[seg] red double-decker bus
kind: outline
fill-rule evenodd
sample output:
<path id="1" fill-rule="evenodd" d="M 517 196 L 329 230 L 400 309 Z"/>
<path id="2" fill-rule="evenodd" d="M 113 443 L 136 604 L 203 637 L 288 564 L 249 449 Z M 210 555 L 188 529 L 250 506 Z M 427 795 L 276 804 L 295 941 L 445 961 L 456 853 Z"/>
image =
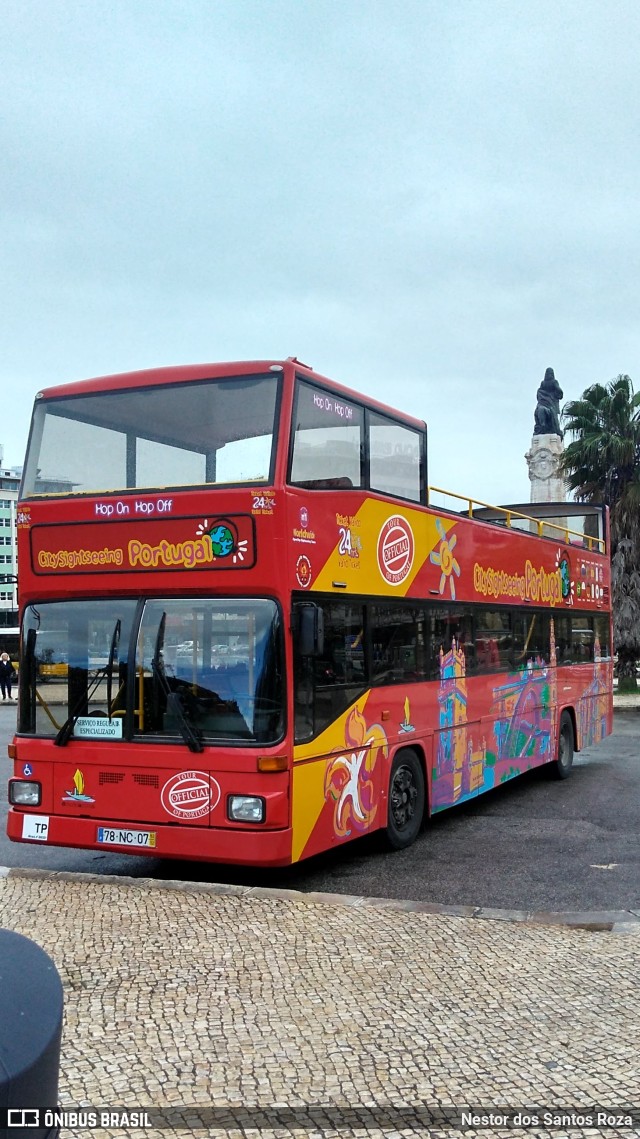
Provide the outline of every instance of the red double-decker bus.
<path id="1" fill-rule="evenodd" d="M 411 844 L 427 817 L 543 763 L 560 778 L 570 773 L 574 752 L 612 730 L 612 676 L 608 529 L 605 509 L 558 504 L 541 508 L 490 507 L 426 488 L 426 425 L 324 378 L 292 357 L 286 360 L 166 368 L 96 379 L 49 389 L 36 397 L 18 512 L 21 644 L 17 733 L 9 749 L 15 768 L 9 787 L 8 836 L 17 841 L 256 865 L 286 865 L 378 829 L 393 849 Z"/>

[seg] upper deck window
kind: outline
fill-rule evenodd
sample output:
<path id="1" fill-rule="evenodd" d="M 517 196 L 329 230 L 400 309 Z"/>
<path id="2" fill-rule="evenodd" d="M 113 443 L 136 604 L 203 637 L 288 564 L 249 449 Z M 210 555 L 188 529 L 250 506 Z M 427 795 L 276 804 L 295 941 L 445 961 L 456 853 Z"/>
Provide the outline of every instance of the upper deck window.
<path id="1" fill-rule="evenodd" d="M 326 489 L 362 486 L 362 466 L 364 423 L 364 413 L 362 407 L 327 390 L 299 380 L 294 418 L 295 429 L 290 482 L 310 488 Z"/>
<path id="2" fill-rule="evenodd" d="M 370 488 L 378 491 L 417 502 L 422 501 L 424 472 L 423 451 L 423 435 L 408 426 L 376 413 L 368 412 L 368 425 Z"/>
<path id="3" fill-rule="evenodd" d="M 36 403 L 21 496 L 52 493 L 86 493 L 215 484 L 264 483 L 272 480 L 278 377 L 271 374 L 153 386 L 44 400 Z"/>
<path id="4" fill-rule="evenodd" d="M 310 489 L 341 489 L 366 487 L 378 492 L 414 502 L 425 501 L 426 457 L 425 433 L 406 423 L 370 409 L 342 395 L 298 379 L 294 416 L 294 431 L 290 483 Z"/>

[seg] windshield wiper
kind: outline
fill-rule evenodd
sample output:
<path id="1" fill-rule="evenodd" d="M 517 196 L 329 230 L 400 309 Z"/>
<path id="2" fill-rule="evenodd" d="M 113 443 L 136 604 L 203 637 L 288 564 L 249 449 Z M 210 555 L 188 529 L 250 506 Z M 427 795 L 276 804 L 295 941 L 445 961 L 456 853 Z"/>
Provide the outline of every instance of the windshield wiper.
<path id="1" fill-rule="evenodd" d="M 190 722 L 187 716 L 184 703 L 180 691 L 171 691 L 167 683 L 165 690 L 167 699 L 167 710 L 176 717 L 184 741 L 192 752 L 200 753 L 204 750 L 201 732 L 195 725 Z"/>
<path id="2" fill-rule="evenodd" d="M 80 698 L 56 735 L 54 742 L 55 746 L 66 746 L 72 733 L 73 729 L 85 703 L 89 704 L 101 681 L 106 678 L 107 682 L 108 711 L 109 719 L 111 719 L 111 681 L 113 665 L 121 631 L 121 620 L 117 619 L 113 631 L 108 661 L 106 665 L 99 669 L 93 677 L 90 689 L 86 695 L 82 694 Z"/>
<path id="3" fill-rule="evenodd" d="M 109 720 L 111 720 L 112 696 L 112 679 L 113 667 L 119 642 L 121 630 L 121 620 L 117 619 L 113 632 L 112 637 L 109 655 L 107 682 L 107 707 Z"/>
<path id="4" fill-rule="evenodd" d="M 175 716 L 183 739 L 190 751 L 199 753 L 204 750 L 201 733 L 197 727 L 191 723 L 187 717 L 183 700 L 179 691 L 171 689 L 163 666 L 162 655 L 166 618 L 166 612 L 163 612 L 158 629 L 151 666 L 153 676 L 162 689 L 166 697 L 168 711 Z"/>

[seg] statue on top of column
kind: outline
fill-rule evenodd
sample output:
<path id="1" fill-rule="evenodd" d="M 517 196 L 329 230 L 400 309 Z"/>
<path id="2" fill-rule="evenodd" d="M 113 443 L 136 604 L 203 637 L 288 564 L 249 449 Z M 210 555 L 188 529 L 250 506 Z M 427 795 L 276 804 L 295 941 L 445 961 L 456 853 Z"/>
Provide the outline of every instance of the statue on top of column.
<path id="1" fill-rule="evenodd" d="M 557 435 L 562 439 L 563 433 L 560 427 L 560 401 L 563 397 L 563 392 L 556 379 L 552 368 L 547 368 L 542 382 L 537 392 L 537 405 L 535 411 L 534 435 Z"/>

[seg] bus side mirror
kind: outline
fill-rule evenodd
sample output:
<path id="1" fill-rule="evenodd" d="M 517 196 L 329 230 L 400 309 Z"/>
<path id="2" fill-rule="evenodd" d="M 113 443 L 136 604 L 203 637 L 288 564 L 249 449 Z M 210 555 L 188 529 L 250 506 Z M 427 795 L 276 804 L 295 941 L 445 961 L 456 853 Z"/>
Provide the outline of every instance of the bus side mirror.
<path id="1" fill-rule="evenodd" d="M 297 638 L 297 647 L 300 655 L 308 657 L 321 655 L 324 648 L 324 614 L 322 609 L 314 603 L 304 603 L 296 606 L 297 621 L 294 627 Z"/>

